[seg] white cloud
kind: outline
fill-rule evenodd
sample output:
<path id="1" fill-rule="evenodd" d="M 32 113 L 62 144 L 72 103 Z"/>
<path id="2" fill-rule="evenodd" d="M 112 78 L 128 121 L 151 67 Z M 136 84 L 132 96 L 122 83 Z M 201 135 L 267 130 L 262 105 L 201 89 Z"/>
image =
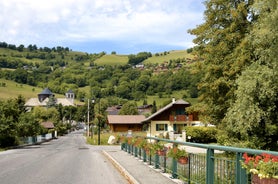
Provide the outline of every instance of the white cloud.
<path id="1" fill-rule="evenodd" d="M 146 0 L 137 1 L 133 0 L 81 0 L 77 1 L 71 0 L 10 0 L 0 2 L 2 14 L 0 18 L 0 24 L 3 26 L 0 32 L 0 41 L 5 41 L 9 43 L 22 44 L 35 44 L 42 45 L 52 43 L 73 42 L 93 41 L 95 40 L 130 41 L 140 43 L 152 43 L 152 42 L 164 44 L 181 46 L 182 45 L 186 46 L 192 37 L 187 34 L 187 29 L 192 28 L 201 23 L 203 6 L 201 11 L 194 7 L 196 3 L 200 9 L 200 1 L 188 0 L 164 0 L 160 1 Z"/>

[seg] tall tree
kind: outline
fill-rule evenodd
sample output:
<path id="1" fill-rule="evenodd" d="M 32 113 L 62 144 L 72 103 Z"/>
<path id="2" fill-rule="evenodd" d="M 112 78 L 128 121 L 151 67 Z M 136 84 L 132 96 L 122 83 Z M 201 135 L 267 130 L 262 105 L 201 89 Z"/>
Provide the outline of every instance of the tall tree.
<path id="1" fill-rule="evenodd" d="M 128 102 L 124 104 L 119 112 L 120 115 L 136 115 L 140 114 L 138 112 L 137 104 L 134 102 L 128 101 L 130 102 Z"/>
<path id="2" fill-rule="evenodd" d="M 228 135 L 230 137 L 234 137 L 233 141 L 241 142 L 245 146 L 262 149 L 269 149 L 278 150 L 277 143 L 278 139 L 277 134 L 278 136 L 278 93 L 278 61 L 278 41 L 278 2 L 275 0 L 257 0 L 254 5 L 254 9 L 259 16 L 258 21 L 247 40 L 254 49 L 255 59 L 253 63 L 243 72 L 236 82 L 238 88 L 235 93 L 236 97 L 236 101 L 229 109 L 225 121 L 227 125 Z"/>
<path id="3" fill-rule="evenodd" d="M 234 83 L 237 75 L 247 63 L 234 65 L 237 60 L 237 52 L 235 52 L 241 45 L 242 41 L 250 31 L 254 17 L 250 8 L 253 3 L 253 0 L 209 0 L 205 1 L 206 9 L 204 14 L 205 18 L 205 22 L 188 32 L 196 36 L 193 42 L 197 45 L 194 49 L 199 57 L 203 59 L 203 62 L 201 70 L 204 71 L 204 75 L 199 86 L 202 93 L 200 97 L 201 101 L 208 105 L 209 109 L 207 113 L 211 115 L 215 124 L 221 122 L 225 115 L 233 98 L 233 92 L 235 89 Z"/>

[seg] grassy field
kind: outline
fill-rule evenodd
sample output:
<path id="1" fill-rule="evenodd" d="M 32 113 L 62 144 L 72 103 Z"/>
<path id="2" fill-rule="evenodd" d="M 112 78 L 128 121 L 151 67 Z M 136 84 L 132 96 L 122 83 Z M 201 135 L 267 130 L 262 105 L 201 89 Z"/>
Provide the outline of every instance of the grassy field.
<path id="1" fill-rule="evenodd" d="M 19 84 L 15 82 L 3 79 L 0 79 L 0 100 L 3 100 L 17 98 L 20 94 L 27 100 L 30 98 L 37 97 L 37 94 L 43 91 L 43 89 L 41 88 L 31 86 L 23 84 Z M 56 97 L 61 97 L 64 95 L 55 94 Z M 2 85 L 5 84 L 5 86 Z"/>
<path id="2" fill-rule="evenodd" d="M 128 63 L 128 56 L 124 55 L 117 55 L 111 54 L 113 55 L 105 55 L 95 61 L 96 64 L 99 65 L 124 65 Z"/>
<path id="3" fill-rule="evenodd" d="M 173 97 L 174 98 L 177 99 L 175 100 L 182 99 L 190 103 L 190 104 L 194 104 L 197 103 L 197 98 L 184 98 L 184 96 L 189 96 L 185 90 L 180 90 L 182 91 L 173 91 L 173 94 L 169 95 L 163 95 L 161 99 L 158 95 L 151 96 L 147 96 L 147 103 L 152 105 L 153 101 L 156 101 L 156 105 L 158 109 L 162 108 L 163 107 L 167 104 L 171 102 Z M 141 100 L 136 102 L 138 106 L 142 105 L 143 104 L 143 100 Z"/>
<path id="4" fill-rule="evenodd" d="M 28 59 L 26 58 L 27 54 L 31 54 L 30 55 L 37 53 L 36 54 L 42 53 L 46 54 L 46 52 L 42 52 L 38 50 L 35 52 L 28 52 L 26 48 L 21 52 L 17 51 L 19 50 L 14 50 L 6 48 L 1 48 L 0 46 L 0 56 L 5 56 L 9 58 L 13 58 L 16 60 L 23 61 L 21 62 L 36 63 L 40 63 L 48 59 L 41 59 L 34 57 L 36 58 Z M 54 60 L 62 60 L 69 62 L 75 62 L 75 57 L 78 56 L 82 56 L 87 55 L 86 53 L 75 51 L 68 51 L 70 52 L 66 52 L 63 56 L 64 58 L 62 59 L 62 55 L 57 52 L 51 52 L 52 55 L 56 57 L 55 58 Z"/>
<path id="5" fill-rule="evenodd" d="M 118 132 L 116 133 L 101 133 L 100 136 L 100 144 L 103 145 L 108 145 L 108 140 L 111 135 L 113 135 L 116 139 L 116 141 L 119 142 L 119 137 L 120 139 L 121 135 L 124 135 L 128 132 Z M 91 137 L 87 137 L 87 143 L 93 145 L 98 145 L 98 136 L 99 135 L 95 134 Z M 132 133 L 134 137 L 138 136 L 143 137 L 147 135 L 147 132 L 134 132 Z M 118 144 L 120 143 L 116 143 Z"/>
<path id="6" fill-rule="evenodd" d="M 188 58 L 192 59 L 194 56 L 192 54 L 188 54 L 186 50 L 177 50 L 175 51 L 170 51 L 170 53 L 165 55 L 161 55 L 157 56 L 153 55 L 153 56 L 149 58 L 144 61 L 144 64 L 149 64 L 162 63 L 162 62 L 180 58 Z"/>

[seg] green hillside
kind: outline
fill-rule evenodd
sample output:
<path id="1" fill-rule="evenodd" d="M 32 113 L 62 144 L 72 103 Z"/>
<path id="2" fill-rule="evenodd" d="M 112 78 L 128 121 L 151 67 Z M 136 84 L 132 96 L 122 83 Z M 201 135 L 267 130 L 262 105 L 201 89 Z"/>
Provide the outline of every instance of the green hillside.
<path id="1" fill-rule="evenodd" d="M 41 92 L 44 89 L 40 88 L 31 86 L 24 84 L 20 84 L 9 80 L 1 79 L 0 77 L 0 100 L 3 100 L 16 98 L 20 95 L 22 95 L 26 100 L 33 97 L 37 97 L 37 94 Z M 64 96 L 63 95 L 55 94 L 55 96 L 60 97 Z"/>
<path id="2" fill-rule="evenodd" d="M 145 60 L 144 63 L 146 64 L 150 64 L 161 63 L 165 61 L 168 61 L 176 59 L 183 59 L 181 58 L 188 59 L 186 58 L 193 59 L 194 57 L 195 56 L 189 53 L 188 54 L 186 50 L 174 50 L 176 51 L 172 51 L 163 53 L 155 54 L 151 57 Z"/>
<path id="3" fill-rule="evenodd" d="M 105 55 L 100 58 L 96 59 L 95 62 L 98 65 L 124 65 L 128 63 L 128 56 L 126 55 L 120 55 L 112 54 L 110 55 Z"/>
<path id="4" fill-rule="evenodd" d="M 197 92 L 196 83 L 199 81 L 198 76 L 191 76 L 189 71 L 191 67 L 186 67 L 189 62 L 193 57 L 184 50 L 178 50 L 153 54 L 146 52 L 136 54 L 124 55 L 110 54 L 108 55 L 104 52 L 91 54 L 73 51 L 68 48 L 58 46 L 51 48 L 44 47 L 39 49 L 35 45 L 23 46 L 16 46 L 0 42 L 0 99 L 4 99 L 15 98 L 20 95 L 27 99 L 34 97 L 43 90 L 39 87 L 47 86 L 58 97 L 63 96 L 68 89 L 72 89 L 76 94 L 76 99 L 81 100 L 93 95 L 102 98 L 114 97 L 113 103 L 122 103 L 117 101 L 117 98 L 121 100 L 135 100 L 141 103 L 146 98 L 150 104 L 156 99 L 158 107 L 162 104 L 173 97 L 180 98 L 192 97 L 196 98 Z M 130 64 L 135 65 L 142 62 L 146 64 L 143 69 L 133 68 Z M 176 71 L 171 75 L 163 74 L 168 71 Z M 170 63 L 158 65 L 166 61 Z"/>

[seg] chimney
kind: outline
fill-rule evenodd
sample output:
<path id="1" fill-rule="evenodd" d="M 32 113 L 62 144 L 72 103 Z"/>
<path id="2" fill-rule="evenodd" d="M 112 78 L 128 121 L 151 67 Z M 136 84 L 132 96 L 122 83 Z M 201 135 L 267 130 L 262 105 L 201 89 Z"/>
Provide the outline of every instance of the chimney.
<path id="1" fill-rule="evenodd" d="M 173 96 L 172 100 L 172 103 L 175 103 L 175 98 Z"/>

